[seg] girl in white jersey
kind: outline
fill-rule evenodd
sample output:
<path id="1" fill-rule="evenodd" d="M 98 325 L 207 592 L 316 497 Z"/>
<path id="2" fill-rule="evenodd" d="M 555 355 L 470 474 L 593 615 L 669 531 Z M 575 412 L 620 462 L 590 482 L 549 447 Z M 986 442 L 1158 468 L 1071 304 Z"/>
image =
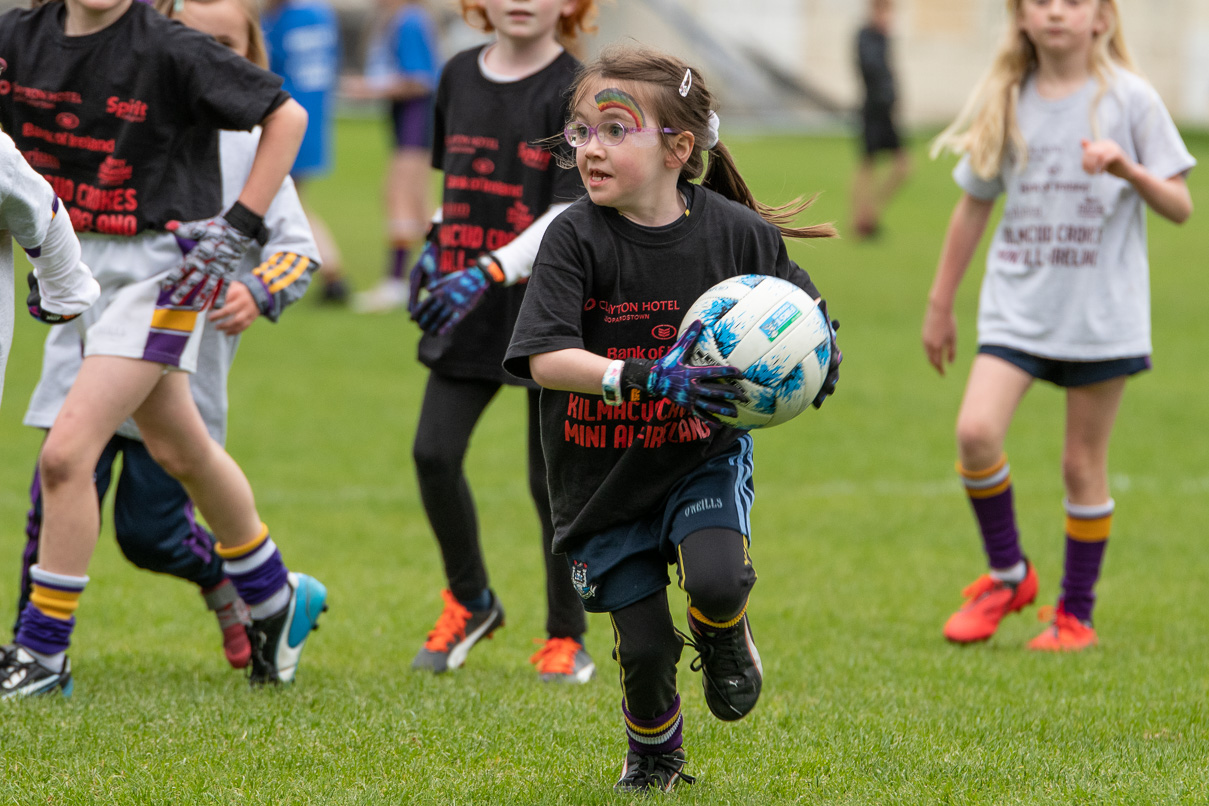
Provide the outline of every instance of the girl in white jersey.
<path id="1" fill-rule="evenodd" d="M 1044 632 L 1029 643 L 1030 650 L 1079 651 L 1098 642 L 1091 620 L 1094 594 L 1114 511 L 1107 475 L 1108 443 L 1128 376 L 1149 368 L 1151 353 L 1145 207 L 1179 224 L 1193 209 L 1184 176 L 1195 164 L 1157 93 L 1136 73 L 1124 42 L 1117 0 L 1007 0 L 1012 25 L 990 69 L 960 117 L 937 139 L 933 155 L 946 148 L 964 155 L 953 175 L 964 193 L 953 213 L 930 295 L 921 337 L 929 360 L 941 375 L 956 353 L 955 294 L 985 228 L 996 196 L 1007 193 L 1004 213 L 989 250 L 978 318 L 979 346 L 958 417 L 959 470 L 980 529 L 990 571 L 963 590 L 966 601 L 944 626 L 945 637 L 960 644 L 989 639 L 1004 616 L 1028 606 L 1037 596 L 1038 576 L 1021 549 L 1014 515 L 1010 469 L 1004 450 L 1005 436 L 1017 406 L 1036 378 L 1067 389 L 1067 417 L 1063 461 L 1066 550 L 1062 593 Z"/>
<path id="2" fill-rule="evenodd" d="M 306 113 L 279 88 L 281 81 L 203 35 L 130 0 L 63 0 L 7 13 L 0 21 L 0 56 L 7 66 L 6 80 L 48 100 L 37 108 L 0 96 L 0 120 L 14 132 L 20 149 L 39 153 L 39 167 L 67 205 L 75 229 L 94 242 L 98 273 L 109 272 L 114 280 L 103 292 L 84 338 L 84 362 L 43 446 L 40 469 L 44 508 L 38 563 L 31 570 L 32 590 L 15 643 L 0 651 L 0 698 L 72 691 L 71 667 L 65 656 L 99 527 L 93 472 L 106 443 L 132 414 L 151 455 L 185 487 L 217 538 L 228 576 L 251 610 L 252 680 L 257 683 L 291 682 L 307 636 L 325 607 L 326 591 L 314 578 L 289 572 L 261 520 L 246 476 L 209 434 L 192 398 L 187 373 L 194 371 L 207 310 L 224 307 L 226 287 L 250 247 L 267 239 L 263 217 L 288 174 L 305 128 Z M 261 126 L 260 145 L 235 204 L 222 209 L 217 131 Z M 53 134 L 62 125 L 72 129 L 68 137 Z"/>

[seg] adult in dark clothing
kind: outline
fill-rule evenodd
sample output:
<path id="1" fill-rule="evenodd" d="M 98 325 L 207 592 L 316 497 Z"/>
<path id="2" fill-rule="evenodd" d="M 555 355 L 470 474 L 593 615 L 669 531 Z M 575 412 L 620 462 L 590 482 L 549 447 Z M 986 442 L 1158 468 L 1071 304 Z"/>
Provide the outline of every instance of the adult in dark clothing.
<path id="1" fill-rule="evenodd" d="M 910 158 L 901 141 L 895 121 L 897 93 L 889 56 L 889 33 L 892 25 L 893 7 L 892 0 L 871 0 L 869 21 L 858 32 L 856 46 L 858 66 L 864 88 L 864 98 L 861 108 L 861 158 L 853 185 L 853 228 L 860 238 L 871 238 L 879 233 L 882 212 L 909 176 L 911 169 Z M 879 178 L 878 164 L 880 156 L 888 154 L 891 158 L 889 168 L 884 177 Z"/>

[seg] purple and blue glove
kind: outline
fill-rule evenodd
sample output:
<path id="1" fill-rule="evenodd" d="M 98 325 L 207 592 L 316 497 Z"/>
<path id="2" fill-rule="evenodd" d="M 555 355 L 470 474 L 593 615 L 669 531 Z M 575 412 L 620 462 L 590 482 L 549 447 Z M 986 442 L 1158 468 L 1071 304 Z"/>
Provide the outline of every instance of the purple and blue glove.
<path id="1" fill-rule="evenodd" d="M 427 334 L 435 336 L 445 334 L 478 305 L 486 291 L 493 285 L 503 285 L 505 276 L 495 257 L 488 253 L 481 256 L 474 265 L 464 270 L 452 273 L 430 285 L 430 295 L 418 305 L 411 316 Z"/>
<path id="2" fill-rule="evenodd" d="M 186 222 L 169 221 L 166 228 L 175 235 L 184 256 L 183 263 L 167 275 L 161 283 L 162 290 L 170 293 L 168 300 L 172 305 L 183 306 L 202 311 L 210 307 L 221 308 L 225 300 L 227 285 L 237 271 L 244 255 L 255 244 L 263 245 L 267 240 L 268 234 L 261 217 L 237 201 L 226 213 L 209 219 Z"/>
<path id="3" fill-rule="evenodd" d="M 409 275 L 409 293 L 407 305 L 409 314 L 414 318 L 421 304 L 421 293 L 432 288 L 440 277 L 439 263 L 440 255 L 440 248 L 436 240 L 430 237 L 412 268 Z"/>
<path id="4" fill-rule="evenodd" d="M 665 398 L 698 416 L 716 422 L 713 415 L 736 416 L 737 410 L 734 401 L 746 402 L 746 395 L 740 387 L 723 381 L 741 378 L 742 374 L 739 369 L 729 366 L 694 366 L 686 362 L 685 357 L 695 345 L 703 328 L 701 320 L 695 320 L 684 332 L 669 352 L 657 361 L 630 358 L 625 360 L 621 377 L 622 389 L 633 388 L 654 398 Z"/>
<path id="5" fill-rule="evenodd" d="M 826 398 L 834 394 L 839 376 L 839 368 L 844 356 L 837 345 L 836 336 L 840 323 L 836 320 L 830 319 L 825 300 L 820 299 L 818 304 L 829 326 L 830 336 L 830 357 L 828 373 L 819 392 L 812 402 L 812 406 L 817 409 L 822 405 Z"/>

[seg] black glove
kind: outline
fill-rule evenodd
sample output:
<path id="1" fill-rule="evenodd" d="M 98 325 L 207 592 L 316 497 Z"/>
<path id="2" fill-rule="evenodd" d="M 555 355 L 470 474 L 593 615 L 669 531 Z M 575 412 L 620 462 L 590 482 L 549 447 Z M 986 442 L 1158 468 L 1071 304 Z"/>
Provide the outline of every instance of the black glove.
<path id="1" fill-rule="evenodd" d="M 64 324 L 76 318 L 80 314 L 61 314 L 48 311 L 42 308 L 40 290 L 37 279 L 33 271 L 30 271 L 27 276 L 27 280 L 30 290 L 26 300 L 26 305 L 30 315 L 42 322 L 52 325 Z"/>
<path id="2" fill-rule="evenodd" d="M 836 336 L 840 323 L 836 320 L 830 320 L 825 300 L 820 299 L 818 304 L 828 324 L 830 333 L 830 358 L 828 372 L 820 391 L 812 402 L 813 407 L 819 408 L 828 397 L 834 394 L 839 377 L 839 369 L 843 356 L 837 345 Z"/>

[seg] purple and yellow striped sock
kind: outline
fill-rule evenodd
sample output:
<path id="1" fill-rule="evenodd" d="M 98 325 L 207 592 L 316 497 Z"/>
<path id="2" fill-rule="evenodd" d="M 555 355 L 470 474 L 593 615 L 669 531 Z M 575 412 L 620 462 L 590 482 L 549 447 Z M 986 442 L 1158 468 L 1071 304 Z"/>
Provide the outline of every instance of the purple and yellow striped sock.
<path id="1" fill-rule="evenodd" d="M 1004 454 L 991 468 L 975 471 L 969 470 L 958 463 L 957 467 L 978 523 L 989 565 L 993 569 L 1006 569 L 1017 565 L 1023 558 L 1015 519 L 1010 469 L 1007 458 Z"/>
<path id="2" fill-rule="evenodd" d="M 30 568 L 32 587 L 30 598 L 22 613 L 20 626 L 15 641 L 25 647 L 44 656 L 53 656 L 63 652 L 68 648 L 75 623 L 74 614 L 78 607 L 81 594 L 89 580 L 87 576 L 72 576 L 48 572 L 35 565 Z"/>
<path id="3" fill-rule="evenodd" d="M 650 719 L 641 719 L 630 713 L 623 702 L 622 708 L 630 750 L 642 755 L 654 755 L 668 753 L 681 747 L 682 743 L 682 719 L 680 698 L 678 693 L 671 708 L 663 714 Z"/>
<path id="4" fill-rule="evenodd" d="M 1098 505 L 1078 505 L 1063 501 L 1066 512 L 1065 527 L 1065 565 L 1062 583 L 1064 608 L 1068 613 L 1085 622 L 1090 622 L 1095 602 L 1094 586 L 1098 580 L 1110 532 L 1115 505 L 1114 499 L 1109 499 L 1106 503 Z"/>
<path id="5" fill-rule="evenodd" d="M 284 608 L 289 600 L 288 571 L 275 544 L 269 536 L 268 527 L 262 523 L 259 536 L 248 543 L 231 549 L 218 544 L 214 549 L 224 561 L 224 569 L 240 596 L 249 607 L 253 620 L 259 620 L 275 614 Z"/>

